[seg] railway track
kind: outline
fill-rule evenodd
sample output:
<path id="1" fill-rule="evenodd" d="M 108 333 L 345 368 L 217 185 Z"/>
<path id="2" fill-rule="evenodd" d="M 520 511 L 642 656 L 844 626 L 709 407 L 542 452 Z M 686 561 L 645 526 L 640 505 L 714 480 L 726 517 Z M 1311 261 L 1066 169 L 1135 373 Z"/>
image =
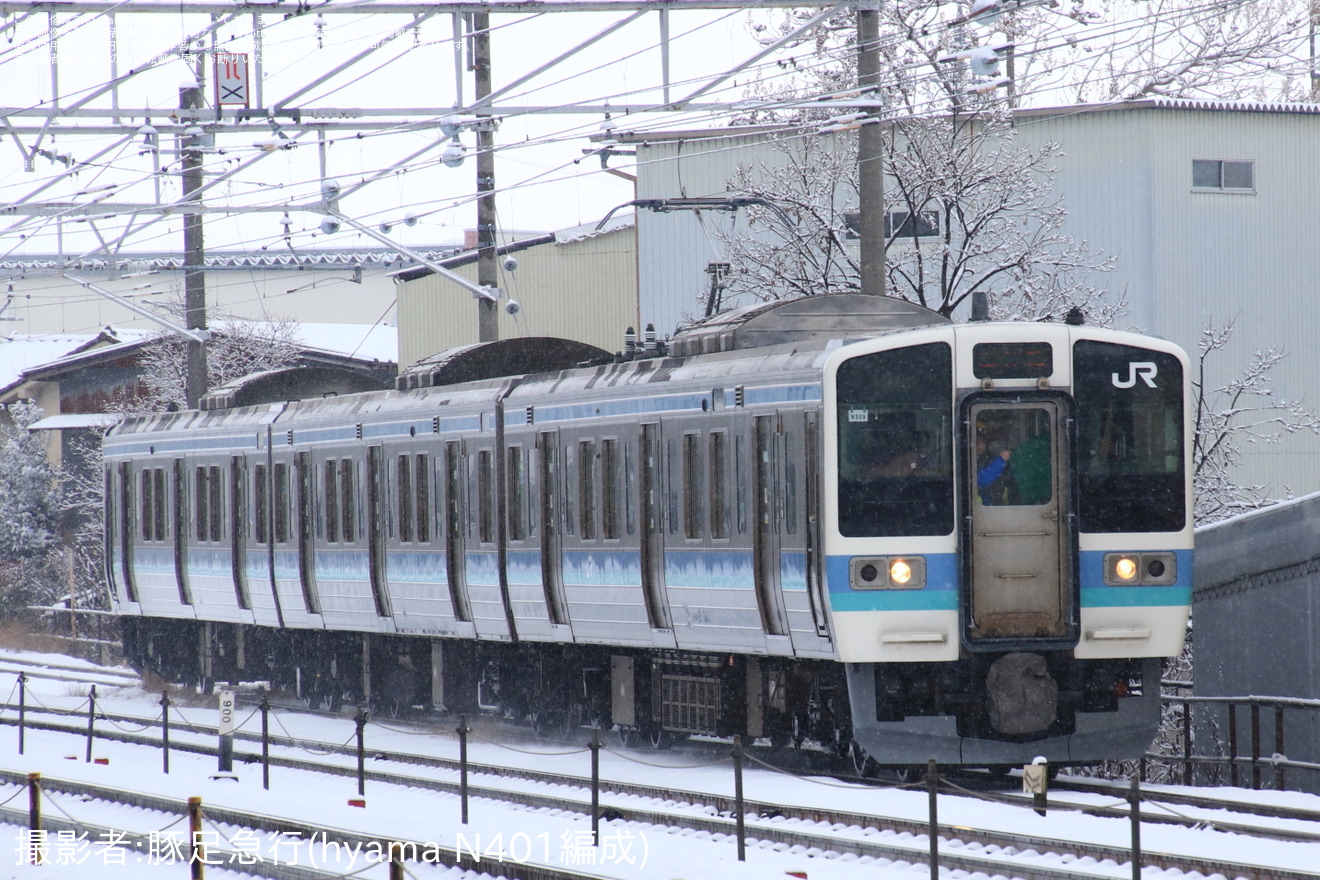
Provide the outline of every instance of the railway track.
<path id="1" fill-rule="evenodd" d="M 920 863 L 930 847 L 924 822 L 837 810 L 792 806 L 749 800 L 743 802 L 750 845 L 792 847 L 863 858 Z M 1040 837 L 943 825 L 940 829 L 940 862 L 948 869 L 1055 880 L 1096 875 L 1070 866 L 1108 862 L 1121 864 L 1130 858 L 1126 848 L 1073 843 Z M 603 782 L 602 807 L 614 821 L 639 825 L 668 834 L 698 834 L 730 839 L 736 830 L 733 798 L 697 793 L 676 798 L 671 790 L 619 781 Z M 579 776 L 470 763 L 469 795 L 535 810 L 555 809 L 590 814 L 589 781 Z M 426 789 L 453 795 L 459 790 L 457 762 L 432 756 L 372 751 L 374 765 L 386 761 L 446 772 L 451 778 L 370 769 L 364 776 L 373 784 Z M 1223 875 L 1258 880 L 1298 880 L 1315 875 L 1244 863 L 1231 864 L 1190 854 L 1144 852 L 1143 864 L 1177 872 Z M 271 765 L 292 770 L 352 777 L 358 772 L 354 764 L 280 755 L 272 756 Z M 347 757 L 350 748 L 337 744 L 273 736 L 271 745 L 282 748 L 313 748 Z M 140 734 L 104 730 L 104 738 L 156 748 L 160 741 Z M 44 720 L 31 726 L 82 736 L 86 732 L 77 725 Z M 201 754 L 214 754 L 210 744 L 176 740 L 171 748 Z M 1249 824 L 1234 825 L 1232 830 L 1242 834 L 1277 837 Z M 1124 816 L 1126 811 L 1113 807 L 1088 807 L 1084 810 L 1106 816 Z M 1033 853 L 1046 863 L 1025 868 L 1019 864 L 1021 853 Z M 236 761 L 259 762 L 257 753 L 237 752 Z M 1316 815 L 1294 810 L 1288 818 L 1318 821 Z M 214 735 L 214 730 L 201 725 L 186 725 L 195 734 Z M 1202 805 L 1231 806 L 1222 799 L 1200 799 Z M 1320 835 L 1292 835 L 1285 839 L 1320 841 Z M 68 782 L 69 793 L 89 794 L 75 783 Z M 143 723 L 150 720 L 118 715 L 119 720 Z M 1158 821 L 1176 817 L 1156 817 L 1145 811 L 1143 817 Z M 93 796 L 104 800 L 111 796 L 99 790 Z M 1184 824 L 1199 825 L 1204 822 L 1188 819 Z"/>

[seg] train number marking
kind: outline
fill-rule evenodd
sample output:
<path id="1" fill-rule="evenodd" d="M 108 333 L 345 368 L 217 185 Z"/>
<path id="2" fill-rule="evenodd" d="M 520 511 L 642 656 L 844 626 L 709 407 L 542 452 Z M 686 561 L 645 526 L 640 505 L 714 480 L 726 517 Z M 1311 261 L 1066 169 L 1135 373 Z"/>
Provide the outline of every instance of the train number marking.
<path id="1" fill-rule="evenodd" d="M 865 422 L 869 421 L 869 410 L 865 409 L 850 409 L 848 413 L 848 418 L 849 422 Z"/>
<path id="2" fill-rule="evenodd" d="M 1139 376 L 1149 388 L 1157 388 L 1154 378 L 1157 374 L 1157 365 L 1152 362 L 1129 362 L 1129 373 L 1127 379 L 1120 379 L 1118 372 L 1111 374 L 1111 380 L 1114 387 L 1122 389 L 1133 388 Z"/>

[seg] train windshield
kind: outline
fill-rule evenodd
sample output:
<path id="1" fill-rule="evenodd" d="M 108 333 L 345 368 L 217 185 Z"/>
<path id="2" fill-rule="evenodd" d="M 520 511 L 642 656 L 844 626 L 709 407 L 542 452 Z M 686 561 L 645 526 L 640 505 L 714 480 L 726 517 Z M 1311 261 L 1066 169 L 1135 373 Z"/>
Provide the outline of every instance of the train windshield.
<path id="1" fill-rule="evenodd" d="M 1122 345 L 1084 340 L 1074 346 L 1074 391 L 1077 415 L 1078 514 L 1080 531 L 1098 533 L 1179 531 L 1186 525 L 1184 482 L 1183 369 L 1174 355 Z"/>
<path id="2" fill-rule="evenodd" d="M 953 530 L 952 379 L 952 349 L 943 342 L 862 355 L 840 364 L 837 375 L 838 443 L 838 521 L 840 533 L 849 537 L 947 535 Z"/>

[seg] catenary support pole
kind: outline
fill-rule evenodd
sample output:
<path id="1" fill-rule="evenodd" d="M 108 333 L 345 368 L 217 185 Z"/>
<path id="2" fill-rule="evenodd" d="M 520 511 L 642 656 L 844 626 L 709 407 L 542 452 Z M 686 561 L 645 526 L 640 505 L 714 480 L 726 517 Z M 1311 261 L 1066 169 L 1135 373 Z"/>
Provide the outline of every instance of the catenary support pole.
<path id="1" fill-rule="evenodd" d="M 498 284 L 495 199 L 494 120 L 487 108 L 483 107 L 477 110 L 478 120 L 476 128 L 477 156 L 477 247 L 478 251 L 477 284 L 494 289 Z M 490 29 L 490 15 L 484 12 L 473 14 L 472 63 L 475 80 L 475 99 L 479 103 L 492 92 Z M 498 302 L 478 297 L 478 338 L 480 342 L 497 341 L 499 337 L 498 318 Z"/>
<path id="2" fill-rule="evenodd" d="M 184 270 L 185 326 L 191 330 L 203 330 L 207 328 L 205 293 L 205 255 L 202 212 L 184 208 Z M 203 184 L 202 135 L 200 131 L 200 112 L 205 102 L 200 82 L 195 82 L 179 90 L 180 117 L 192 124 L 181 137 L 183 200 L 197 199 Z M 195 409 L 208 387 L 205 344 L 195 339 L 186 342 L 185 398 L 188 406 Z"/>
<path id="3" fill-rule="evenodd" d="M 860 239 L 859 280 L 861 293 L 882 296 L 886 293 L 885 263 L 883 125 L 879 120 L 880 88 L 879 15 L 876 3 L 859 3 L 857 14 L 857 84 L 862 97 L 872 99 L 877 103 L 870 122 L 861 126 L 858 132 L 859 234 Z"/>

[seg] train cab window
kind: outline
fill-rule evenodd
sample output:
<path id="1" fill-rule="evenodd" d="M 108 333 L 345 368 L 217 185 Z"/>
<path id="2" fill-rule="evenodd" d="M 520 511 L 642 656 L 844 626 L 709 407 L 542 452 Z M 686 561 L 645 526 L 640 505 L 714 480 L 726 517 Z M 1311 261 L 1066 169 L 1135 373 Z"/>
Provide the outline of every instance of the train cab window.
<path id="1" fill-rule="evenodd" d="M 268 542 L 269 526 L 267 469 L 265 465 L 257 464 L 254 468 L 254 489 L 253 493 L 254 511 L 254 539 L 256 543 L 263 544 Z"/>
<path id="2" fill-rule="evenodd" d="M 684 535 L 689 539 L 699 539 L 703 537 L 702 507 L 701 466 L 701 435 L 697 433 L 684 434 L 683 446 Z"/>
<path id="3" fill-rule="evenodd" d="M 616 540 L 620 537 L 619 530 L 619 461 L 617 439 L 602 439 L 601 446 L 601 516 L 602 537 L 607 540 Z"/>
<path id="4" fill-rule="evenodd" d="M 514 446 L 506 450 L 506 461 L 508 537 L 511 541 L 524 541 L 527 536 L 525 512 L 526 506 L 526 472 L 524 466 L 524 455 L 522 446 Z"/>
<path id="5" fill-rule="evenodd" d="M 841 534 L 849 537 L 947 535 L 954 529 L 954 494 L 951 414 L 953 406 L 952 349 L 945 343 L 931 343 L 858 356 L 840 363 L 837 373 L 838 463 L 838 525 Z"/>
<path id="6" fill-rule="evenodd" d="M 723 432 L 714 432 L 709 435 L 708 471 L 709 498 L 708 503 L 710 534 L 711 539 L 725 539 L 729 538 L 727 499 L 727 434 Z"/>
<path id="7" fill-rule="evenodd" d="M 595 443 L 589 440 L 585 440 L 578 443 L 578 476 L 580 537 L 584 540 L 594 540 L 596 536 L 595 529 Z"/>
<path id="8" fill-rule="evenodd" d="M 1077 462 L 1079 528 L 1083 532 L 1103 533 L 1177 531 L 1185 527 L 1187 519 L 1184 486 L 1183 370 L 1180 360 L 1169 353 L 1083 339 L 1074 346 L 1074 394 L 1077 412 Z"/>

